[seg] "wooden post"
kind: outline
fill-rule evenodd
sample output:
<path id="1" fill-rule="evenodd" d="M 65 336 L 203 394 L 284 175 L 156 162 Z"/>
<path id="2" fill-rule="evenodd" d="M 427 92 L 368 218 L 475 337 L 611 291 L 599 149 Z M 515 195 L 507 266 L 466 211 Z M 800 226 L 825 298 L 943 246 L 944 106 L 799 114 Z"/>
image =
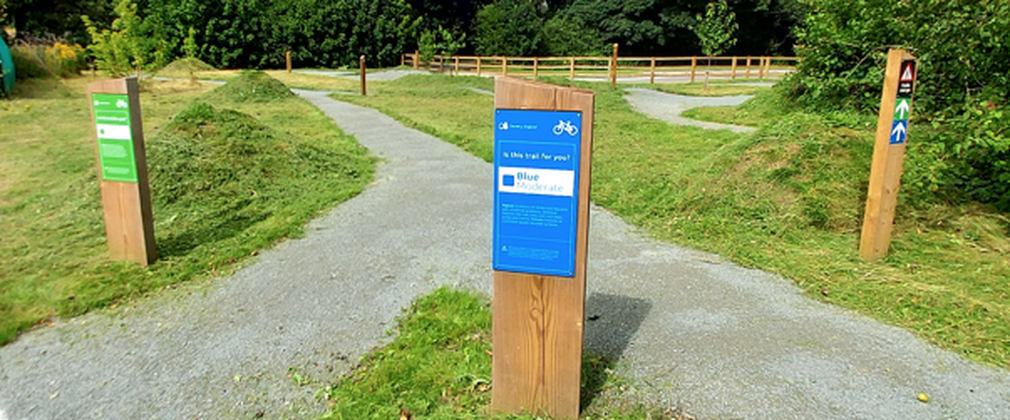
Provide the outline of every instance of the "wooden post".
<path id="1" fill-rule="evenodd" d="M 537 80 L 538 74 L 538 61 L 539 61 L 538 57 L 534 57 L 533 60 L 533 78 Z"/>
<path id="2" fill-rule="evenodd" d="M 286 50 L 285 53 L 286 68 L 286 72 L 291 73 L 292 69 L 291 54 L 290 50 Z"/>
<path id="3" fill-rule="evenodd" d="M 651 62 L 648 67 L 648 83 L 655 83 L 655 58 L 653 57 Z"/>
<path id="4" fill-rule="evenodd" d="M 503 56 L 501 57 L 502 63 L 502 76 L 507 76 L 507 57 Z"/>
<path id="5" fill-rule="evenodd" d="M 763 79 L 767 77 L 765 70 L 766 67 L 765 64 L 766 57 L 761 57 L 759 65 L 759 79 Z"/>
<path id="6" fill-rule="evenodd" d="M 89 103 L 97 140 L 98 169 L 101 197 L 110 259 L 136 262 L 146 267 L 157 258 L 152 208 L 139 94 L 137 78 L 131 77 L 91 83 L 87 88 Z"/>
<path id="7" fill-rule="evenodd" d="M 458 76 L 459 72 L 459 59 L 458 55 L 453 57 L 454 61 L 454 75 Z"/>
<path id="8" fill-rule="evenodd" d="M 617 77 L 617 69 L 618 65 L 617 61 L 618 55 L 618 43 L 613 43 L 613 54 L 611 60 L 611 76 L 612 88 L 616 89 Z"/>
<path id="9" fill-rule="evenodd" d="M 405 66 L 405 54 L 403 53 L 401 53 L 400 58 L 400 65 L 401 67 Z"/>
<path id="10" fill-rule="evenodd" d="M 361 92 L 362 96 L 367 96 L 366 89 L 366 70 L 365 55 L 361 55 L 359 58 L 360 73 L 361 87 Z"/>
<path id="11" fill-rule="evenodd" d="M 766 60 L 765 65 L 765 69 L 764 73 L 766 78 L 771 78 L 770 73 L 772 57 L 767 57 Z"/>
<path id="12" fill-rule="evenodd" d="M 696 72 L 697 58 L 698 57 L 692 56 L 692 57 L 691 64 L 691 69 L 690 82 L 694 84 Z"/>
<path id="13" fill-rule="evenodd" d="M 476 65 L 477 75 L 481 77 L 482 71 L 482 57 L 477 55 L 476 60 Z"/>
<path id="14" fill-rule="evenodd" d="M 731 79 L 735 79 L 736 75 L 737 67 L 737 60 L 738 60 L 736 56 L 734 56 L 733 58 L 732 56 L 731 75 Z"/>
<path id="15" fill-rule="evenodd" d="M 419 67 L 419 51 L 417 50 L 416 49 L 413 58 L 413 67 L 414 69 L 418 69 Z"/>
<path id="16" fill-rule="evenodd" d="M 746 61 L 746 67 L 745 78 L 750 78 L 751 76 L 751 62 L 752 58 L 751 56 L 747 56 Z"/>
<path id="17" fill-rule="evenodd" d="M 903 168 L 903 160 L 907 145 L 907 134 L 916 74 L 916 58 L 902 49 L 889 50 L 872 162 L 866 206 L 860 241 L 860 254 L 864 259 L 872 261 L 887 254 L 891 237 L 894 216 Z"/>
<path id="18" fill-rule="evenodd" d="M 574 57 L 570 57 L 570 80 L 574 80 L 575 76 L 575 57 L 573 56 Z"/>
<path id="19" fill-rule="evenodd" d="M 581 369 L 588 237 L 590 177 L 593 132 L 594 94 L 590 91 L 562 87 L 513 78 L 498 78 L 495 87 L 495 108 L 500 109 L 525 109 L 555 111 L 574 111 L 583 113 L 580 143 L 577 207 L 575 212 L 576 240 L 573 278 L 503 271 L 493 271 L 492 333 L 493 347 L 491 413 L 514 413 L 525 412 L 543 414 L 556 418 L 577 418 L 579 414 Z"/>

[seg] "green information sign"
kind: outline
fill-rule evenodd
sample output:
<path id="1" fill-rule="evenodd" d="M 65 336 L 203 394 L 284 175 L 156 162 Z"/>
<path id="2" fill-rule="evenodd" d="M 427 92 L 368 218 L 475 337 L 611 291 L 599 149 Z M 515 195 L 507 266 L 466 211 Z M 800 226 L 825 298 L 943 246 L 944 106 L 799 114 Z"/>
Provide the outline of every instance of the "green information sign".
<path id="1" fill-rule="evenodd" d="M 93 93 L 92 98 L 95 119 L 102 179 L 109 181 L 130 182 L 134 183 L 138 182 L 137 169 L 131 132 L 129 104 L 128 96 L 124 94 L 113 94 Z"/>

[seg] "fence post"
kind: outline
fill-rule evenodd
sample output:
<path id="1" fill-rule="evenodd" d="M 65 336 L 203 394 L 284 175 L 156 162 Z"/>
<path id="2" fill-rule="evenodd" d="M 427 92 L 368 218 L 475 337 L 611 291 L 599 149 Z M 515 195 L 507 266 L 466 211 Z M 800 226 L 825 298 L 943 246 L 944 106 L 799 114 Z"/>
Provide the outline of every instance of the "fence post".
<path id="1" fill-rule="evenodd" d="M 362 96 L 366 96 L 366 70 L 365 55 L 361 55 L 359 58 L 360 73 L 361 85 L 361 92 Z"/>
<path id="2" fill-rule="evenodd" d="M 507 58 L 506 56 L 502 56 L 501 58 L 502 62 L 502 76 L 507 76 Z"/>
<path id="3" fill-rule="evenodd" d="M 405 65 L 405 55 L 406 54 L 402 53 L 400 55 L 400 65 L 401 67 Z"/>
<path id="4" fill-rule="evenodd" d="M 459 57 L 453 57 L 454 59 L 454 67 L 455 65 L 454 71 L 454 75 L 457 75 L 458 77 L 459 71 Z"/>
<path id="5" fill-rule="evenodd" d="M 771 78 L 770 74 L 772 57 L 767 57 L 766 60 L 765 73 L 765 77 L 767 78 Z"/>
<path id="6" fill-rule="evenodd" d="M 286 72 L 290 73 L 292 70 L 292 65 L 291 61 L 290 50 L 285 51 Z"/>
<path id="7" fill-rule="evenodd" d="M 695 82 L 696 67 L 697 63 L 697 58 L 696 56 L 692 56 L 691 65 L 691 69 L 690 82 L 693 83 Z"/>
<path id="8" fill-rule="evenodd" d="M 570 57 L 570 80 L 574 80 L 575 74 L 575 57 L 573 56 L 574 57 Z"/>
<path id="9" fill-rule="evenodd" d="M 616 89 L 617 75 L 617 69 L 618 63 L 617 65 L 618 49 L 618 43 L 613 43 L 613 53 L 611 61 L 611 67 L 610 71 L 611 75 L 612 88 Z"/>
<path id="10" fill-rule="evenodd" d="M 650 70 L 650 84 L 654 84 L 655 82 L 655 77 L 656 59 L 654 56 L 652 59 L 651 57 Z"/>
<path id="11" fill-rule="evenodd" d="M 413 67 L 414 69 L 418 69 L 419 67 L 419 51 L 417 50 L 415 50 L 413 60 Z"/>
<path id="12" fill-rule="evenodd" d="M 539 58 L 534 56 L 533 61 L 533 76 L 534 80 L 538 78 L 538 62 Z"/>
<path id="13" fill-rule="evenodd" d="M 476 66 L 477 76 L 481 76 L 482 72 L 482 57 L 480 56 L 476 56 Z"/>
<path id="14" fill-rule="evenodd" d="M 731 79 L 735 79 L 736 75 L 737 67 L 737 61 L 738 59 L 735 55 L 732 59 L 731 74 Z"/>
<path id="15" fill-rule="evenodd" d="M 751 74 L 751 62 L 752 58 L 751 56 L 747 56 L 746 61 L 746 67 L 745 78 L 750 78 Z"/>

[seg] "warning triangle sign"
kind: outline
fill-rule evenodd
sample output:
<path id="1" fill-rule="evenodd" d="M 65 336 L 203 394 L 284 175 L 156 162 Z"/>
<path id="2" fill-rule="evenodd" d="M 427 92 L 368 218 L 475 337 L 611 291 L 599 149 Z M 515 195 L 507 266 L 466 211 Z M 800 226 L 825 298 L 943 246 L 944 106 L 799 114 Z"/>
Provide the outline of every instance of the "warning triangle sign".
<path id="1" fill-rule="evenodd" d="M 906 63 L 900 79 L 901 82 L 910 82 L 914 81 L 913 67 L 911 63 Z"/>

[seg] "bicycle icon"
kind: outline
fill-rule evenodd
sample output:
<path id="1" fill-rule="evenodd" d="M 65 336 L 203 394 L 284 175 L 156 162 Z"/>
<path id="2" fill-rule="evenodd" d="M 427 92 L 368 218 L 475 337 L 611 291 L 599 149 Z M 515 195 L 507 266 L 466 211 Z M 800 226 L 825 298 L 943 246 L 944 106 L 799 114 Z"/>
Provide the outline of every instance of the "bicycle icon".
<path id="1" fill-rule="evenodd" d="M 570 136 L 574 136 L 578 134 L 578 128 L 569 121 L 559 120 L 559 124 L 553 127 L 553 133 L 556 135 L 560 135 L 564 132 L 567 132 Z"/>

